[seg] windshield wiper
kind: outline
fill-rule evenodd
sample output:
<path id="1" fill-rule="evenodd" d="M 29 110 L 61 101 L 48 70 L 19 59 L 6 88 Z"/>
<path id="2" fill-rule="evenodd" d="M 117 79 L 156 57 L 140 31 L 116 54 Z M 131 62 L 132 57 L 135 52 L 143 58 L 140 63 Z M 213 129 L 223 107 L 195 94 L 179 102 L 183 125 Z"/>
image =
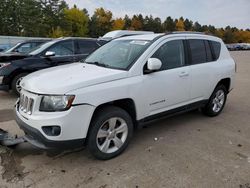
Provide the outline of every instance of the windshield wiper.
<path id="1" fill-rule="evenodd" d="M 92 64 L 103 67 L 109 67 L 109 65 L 102 63 L 100 63 L 96 61 L 97 62 L 86 62 L 84 63 L 91 64 Z"/>

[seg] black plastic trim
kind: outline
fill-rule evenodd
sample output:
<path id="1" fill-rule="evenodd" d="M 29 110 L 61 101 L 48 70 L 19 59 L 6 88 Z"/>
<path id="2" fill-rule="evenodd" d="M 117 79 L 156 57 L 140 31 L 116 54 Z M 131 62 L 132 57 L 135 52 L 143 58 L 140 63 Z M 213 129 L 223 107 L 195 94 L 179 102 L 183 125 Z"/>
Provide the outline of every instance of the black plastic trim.
<path id="1" fill-rule="evenodd" d="M 142 124 L 145 123 L 169 117 L 180 114 L 196 109 L 203 107 L 207 104 L 208 100 L 203 100 L 201 101 L 200 101 L 190 104 L 173 109 L 167 111 L 161 112 L 161 113 L 150 116 L 149 116 L 138 121 L 138 122 Z"/>

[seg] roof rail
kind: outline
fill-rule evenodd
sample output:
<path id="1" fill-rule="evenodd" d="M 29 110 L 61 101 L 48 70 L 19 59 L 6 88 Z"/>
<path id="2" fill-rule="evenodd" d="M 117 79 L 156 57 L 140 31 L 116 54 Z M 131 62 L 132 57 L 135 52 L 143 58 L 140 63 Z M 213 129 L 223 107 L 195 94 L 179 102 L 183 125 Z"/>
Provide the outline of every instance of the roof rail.
<path id="1" fill-rule="evenodd" d="M 171 32 L 167 32 L 167 34 L 195 34 L 208 35 L 208 33 L 203 32 L 189 31 L 175 31 Z"/>

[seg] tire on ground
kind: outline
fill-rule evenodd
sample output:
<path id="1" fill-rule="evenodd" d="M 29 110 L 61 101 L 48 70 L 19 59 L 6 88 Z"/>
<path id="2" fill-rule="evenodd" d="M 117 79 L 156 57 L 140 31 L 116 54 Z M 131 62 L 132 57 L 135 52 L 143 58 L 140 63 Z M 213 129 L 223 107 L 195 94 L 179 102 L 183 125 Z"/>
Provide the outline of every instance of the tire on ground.
<path id="1" fill-rule="evenodd" d="M 91 154 L 98 159 L 105 160 L 107 160 L 117 156 L 123 152 L 126 148 L 128 145 L 130 140 L 131 140 L 133 133 L 133 122 L 129 114 L 124 110 L 118 107 L 114 106 L 107 106 L 100 109 L 95 113 L 91 123 L 90 125 L 90 129 L 88 135 L 87 142 L 87 146 Z M 127 126 L 127 135 L 126 139 L 123 144 L 117 151 L 110 153 L 106 153 L 101 151 L 98 146 L 97 141 L 97 135 L 99 130 L 103 125 L 105 122 L 111 118 L 117 118 L 115 117 L 121 118 L 126 122 Z"/>

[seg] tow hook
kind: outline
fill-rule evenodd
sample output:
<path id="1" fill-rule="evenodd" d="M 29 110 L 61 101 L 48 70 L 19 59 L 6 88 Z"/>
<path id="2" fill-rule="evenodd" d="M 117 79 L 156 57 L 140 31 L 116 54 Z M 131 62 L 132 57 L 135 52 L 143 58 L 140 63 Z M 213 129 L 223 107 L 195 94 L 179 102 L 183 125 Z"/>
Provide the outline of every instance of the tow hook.
<path id="1" fill-rule="evenodd" d="M 27 141 L 23 138 L 25 137 L 17 137 L 19 136 L 15 135 L 14 136 L 9 134 L 7 131 L 0 129 L 0 145 L 7 146 L 7 147 L 14 146 L 15 146 L 21 143 L 25 142 Z"/>

